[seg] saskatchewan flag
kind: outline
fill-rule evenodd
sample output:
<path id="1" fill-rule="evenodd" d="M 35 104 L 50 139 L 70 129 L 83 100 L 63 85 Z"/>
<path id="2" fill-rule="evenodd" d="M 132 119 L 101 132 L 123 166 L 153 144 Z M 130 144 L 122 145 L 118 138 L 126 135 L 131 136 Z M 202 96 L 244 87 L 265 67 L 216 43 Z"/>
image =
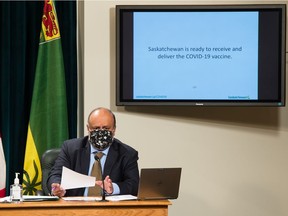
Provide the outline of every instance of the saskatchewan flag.
<path id="1" fill-rule="evenodd" d="M 41 186 L 42 176 L 40 160 L 42 155 L 47 149 L 60 147 L 63 141 L 68 139 L 68 127 L 67 106 L 66 95 L 65 76 L 59 27 L 55 8 L 52 0 L 45 0 L 42 20 L 42 24 L 35 76 L 31 108 L 28 129 L 26 146 L 24 163 L 23 180 L 23 193 L 26 195 L 31 195 L 35 194 L 37 190 L 42 190 Z"/>

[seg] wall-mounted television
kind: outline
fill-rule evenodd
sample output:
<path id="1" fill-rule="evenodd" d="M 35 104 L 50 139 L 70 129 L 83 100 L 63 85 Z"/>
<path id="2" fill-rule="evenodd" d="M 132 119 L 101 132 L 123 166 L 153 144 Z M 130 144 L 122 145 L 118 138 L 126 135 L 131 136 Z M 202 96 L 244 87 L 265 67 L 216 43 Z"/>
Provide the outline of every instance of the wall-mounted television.
<path id="1" fill-rule="evenodd" d="M 201 106 L 271 106 L 278 107 L 285 106 L 286 23 L 286 4 L 263 4 L 259 5 L 116 5 L 116 106 L 143 105 L 178 105 Z"/>

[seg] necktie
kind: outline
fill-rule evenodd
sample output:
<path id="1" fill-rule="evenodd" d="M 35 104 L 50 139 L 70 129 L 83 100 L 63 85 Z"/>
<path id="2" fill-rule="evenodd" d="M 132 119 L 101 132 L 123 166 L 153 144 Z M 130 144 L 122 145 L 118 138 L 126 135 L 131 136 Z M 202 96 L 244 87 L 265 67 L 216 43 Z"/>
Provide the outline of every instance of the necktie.
<path id="1" fill-rule="evenodd" d="M 101 172 L 101 168 L 100 161 L 103 155 L 103 153 L 101 152 L 97 152 L 96 155 L 99 159 L 100 160 L 95 160 L 94 164 L 93 165 L 92 170 L 90 175 L 93 176 L 95 176 L 97 181 L 100 180 L 102 180 Z M 102 190 L 100 186 L 96 185 L 94 187 L 90 187 L 88 191 L 88 196 L 100 196 Z"/>

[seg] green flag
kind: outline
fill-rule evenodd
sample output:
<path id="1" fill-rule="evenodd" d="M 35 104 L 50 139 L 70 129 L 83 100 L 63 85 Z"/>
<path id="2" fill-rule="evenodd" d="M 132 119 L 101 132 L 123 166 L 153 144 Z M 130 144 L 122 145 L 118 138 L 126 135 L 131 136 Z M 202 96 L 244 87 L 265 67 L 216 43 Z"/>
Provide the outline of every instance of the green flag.
<path id="1" fill-rule="evenodd" d="M 68 139 L 68 125 L 67 108 L 66 93 L 65 76 L 62 51 L 59 27 L 55 8 L 52 0 L 45 0 L 42 20 L 42 24 L 35 77 L 32 100 L 28 130 L 24 163 L 23 180 L 23 193 L 31 195 L 41 189 L 42 174 L 41 169 L 40 159 L 45 150 L 52 148 L 60 147 L 63 141 Z"/>

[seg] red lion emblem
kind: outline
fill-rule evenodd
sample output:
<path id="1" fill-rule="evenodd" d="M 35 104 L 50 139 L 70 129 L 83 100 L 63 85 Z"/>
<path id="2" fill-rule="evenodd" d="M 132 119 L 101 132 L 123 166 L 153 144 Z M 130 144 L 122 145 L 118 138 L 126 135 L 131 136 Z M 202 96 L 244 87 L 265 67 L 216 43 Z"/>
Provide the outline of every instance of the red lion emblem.
<path id="1" fill-rule="evenodd" d="M 59 30 L 58 29 L 57 22 L 53 9 L 51 0 L 45 0 L 45 2 L 43 14 L 42 21 L 44 25 L 46 30 L 45 33 L 47 37 L 52 37 L 55 35 L 57 35 Z"/>

